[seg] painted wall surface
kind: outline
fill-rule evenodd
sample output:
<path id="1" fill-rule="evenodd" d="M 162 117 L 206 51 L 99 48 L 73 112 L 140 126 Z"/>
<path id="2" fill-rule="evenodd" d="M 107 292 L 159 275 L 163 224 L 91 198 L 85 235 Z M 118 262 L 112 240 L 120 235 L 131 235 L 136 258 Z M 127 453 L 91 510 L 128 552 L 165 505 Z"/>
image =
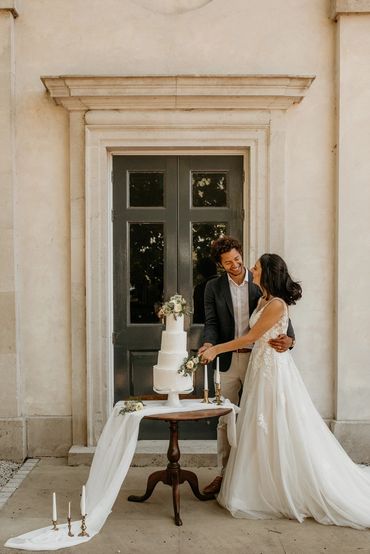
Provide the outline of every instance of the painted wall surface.
<path id="1" fill-rule="evenodd" d="M 90 1 L 88 10 L 83 0 L 35 0 L 23 4 L 21 17 L 16 21 L 17 145 L 17 229 L 19 249 L 20 299 L 21 311 L 20 328 L 22 367 L 24 373 L 25 413 L 36 415 L 70 415 L 69 266 L 68 130 L 67 113 L 48 98 L 40 80 L 41 75 L 79 74 L 84 75 L 157 74 L 314 74 L 317 78 L 304 101 L 289 111 L 288 138 L 286 147 L 288 190 L 286 201 L 285 233 L 287 246 L 284 255 L 304 288 L 304 300 L 291 311 L 297 334 L 296 359 L 316 404 L 325 418 L 333 415 L 333 332 L 334 162 L 334 22 L 329 18 L 327 1 L 261 1 L 252 5 L 244 0 L 223 1 L 215 0 L 202 8 L 185 13 L 169 15 L 153 12 L 132 1 Z"/>
<path id="2" fill-rule="evenodd" d="M 276 226 L 284 226 L 285 244 L 282 254 L 286 259 L 294 277 L 302 282 L 305 297 L 290 311 L 297 337 L 294 356 L 316 406 L 324 417 L 366 421 L 370 416 L 367 399 L 369 394 L 368 371 L 369 347 L 356 348 L 355 343 L 365 341 L 370 322 L 365 303 L 370 262 L 364 253 L 368 247 L 369 163 L 368 113 L 370 82 L 368 63 L 370 52 L 370 15 L 342 16 L 339 24 L 330 18 L 330 0 L 229 0 L 212 0 L 197 9 L 168 13 L 171 2 L 138 0 L 34 0 L 23 2 L 20 14 L 14 23 L 15 81 L 15 167 L 14 214 L 17 297 L 17 347 L 21 379 L 17 386 L 10 381 L 0 393 L 1 417 L 11 416 L 10 405 L 20 396 L 24 416 L 69 416 L 71 412 L 70 271 L 70 238 L 68 113 L 48 98 L 40 76 L 75 75 L 283 74 L 317 76 L 305 98 L 286 112 L 286 168 L 285 221 L 272 221 L 271 234 Z M 336 315 L 339 319 L 337 348 Z M 337 113 L 336 96 L 340 99 Z M 338 65 L 340 81 L 336 81 Z"/>

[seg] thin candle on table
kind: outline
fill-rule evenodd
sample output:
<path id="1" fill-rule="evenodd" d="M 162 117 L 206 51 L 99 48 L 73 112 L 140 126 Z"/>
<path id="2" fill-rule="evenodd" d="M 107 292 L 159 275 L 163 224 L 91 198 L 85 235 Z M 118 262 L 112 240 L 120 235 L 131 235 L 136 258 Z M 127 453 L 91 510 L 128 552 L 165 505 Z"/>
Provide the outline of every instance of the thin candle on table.
<path id="1" fill-rule="evenodd" d="M 220 376 L 219 363 L 219 359 L 217 356 L 216 361 L 216 369 L 215 382 L 216 384 L 220 384 Z"/>
<path id="2" fill-rule="evenodd" d="M 86 515 L 86 500 L 85 485 L 83 485 L 82 488 L 81 505 L 80 504 L 81 510 L 81 515 L 84 516 Z"/>
<path id="3" fill-rule="evenodd" d="M 52 519 L 53 521 L 57 521 L 57 513 L 56 498 L 56 494 L 57 493 L 53 492 L 52 503 Z"/>
<path id="4" fill-rule="evenodd" d="M 208 390 L 208 369 L 207 364 L 205 364 L 204 369 L 204 390 Z"/>
<path id="5" fill-rule="evenodd" d="M 69 502 L 68 505 L 68 517 L 70 520 L 71 516 L 71 502 Z"/>

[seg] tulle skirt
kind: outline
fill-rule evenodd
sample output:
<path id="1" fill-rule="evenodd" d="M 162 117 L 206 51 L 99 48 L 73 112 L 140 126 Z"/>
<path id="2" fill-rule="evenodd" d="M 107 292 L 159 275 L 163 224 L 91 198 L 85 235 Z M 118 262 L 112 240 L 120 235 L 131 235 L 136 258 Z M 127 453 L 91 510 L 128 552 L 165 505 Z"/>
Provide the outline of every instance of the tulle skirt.
<path id="1" fill-rule="evenodd" d="M 313 404 L 289 351 L 280 355 L 267 345 L 253 351 L 248 370 L 237 425 L 237 447 L 232 448 L 218 499 L 219 503 L 230 511 L 234 517 L 259 519 L 290 518 L 301 522 L 308 516 L 321 523 L 348 526 L 358 529 L 370 527 L 370 468 L 358 466 L 351 460 L 322 419 Z"/>

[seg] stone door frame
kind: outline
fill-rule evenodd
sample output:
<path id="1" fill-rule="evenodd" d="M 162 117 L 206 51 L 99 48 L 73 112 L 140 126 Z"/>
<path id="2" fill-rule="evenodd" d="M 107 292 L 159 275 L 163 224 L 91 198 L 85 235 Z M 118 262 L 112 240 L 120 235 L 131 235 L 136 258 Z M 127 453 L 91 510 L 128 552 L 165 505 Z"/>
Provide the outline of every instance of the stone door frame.
<path id="1" fill-rule="evenodd" d="M 285 240 L 284 233 L 286 164 L 285 160 L 286 110 L 302 100 L 313 80 L 314 76 L 187 76 L 103 77 L 79 77 L 73 76 L 41 77 L 46 89 L 55 102 L 69 111 L 71 278 L 71 313 L 72 415 L 73 445 L 94 446 L 113 405 L 112 296 L 111 161 L 113 153 L 141 154 L 241 154 L 245 156 L 244 196 L 248 199 L 249 210 L 244 231 L 245 259 L 248 264 L 265 250 L 277 251 L 284 255 Z"/>

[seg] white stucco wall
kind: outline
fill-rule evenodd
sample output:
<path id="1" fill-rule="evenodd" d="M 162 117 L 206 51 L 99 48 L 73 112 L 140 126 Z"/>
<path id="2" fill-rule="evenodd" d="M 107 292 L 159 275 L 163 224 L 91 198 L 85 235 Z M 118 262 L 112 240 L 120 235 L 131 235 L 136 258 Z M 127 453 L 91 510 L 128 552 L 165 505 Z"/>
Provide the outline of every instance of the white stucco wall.
<path id="1" fill-rule="evenodd" d="M 23 4 L 21 15 L 16 23 L 17 157 L 17 233 L 19 246 L 20 302 L 21 309 L 19 322 L 25 410 L 28 415 L 70 415 L 69 268 L 68 164 L 68 114 L 47 98 L 39 76 L 66 74 L 96 75 L 113 74 L 313 74 L 318 76 L 305 100 L 288 112 L 286 221 L 284 222 L 287 248 L 284 254 L 297 278 L 303 282 L 304 299 L 292 312 L 298 340 L 295 355 L 316 404 L 325 418 L 333 415 L 333 297 L 334 165 L 333 159 L 334 127 L 334 23 L 329 19 L 327 1 L 264 1 L 251 5 L 243 0 L 227 2 L 215 0 L 201 9 L 178 15 L 165 15 L 152 12 L 128 0 L 89 1 L 88 9 L 84 0 L 34 0 Z M 308 348 L 311 356 L 304 356 Z"/>
<path id="2" fill-rule="evenodd" d="M 370 0 L 361 0 L 355 4 L 321 0 L 263 0 L 253 3 L 247 0 L 213 0 L 198 9 L 177 13 L 161 13 L 152 6 L 169 6 L 170 1 L 150 1 L 151 10 L 145 8 L 146 0 L 35 0 L 23 2 L 12 32 L 1 41 L 8 48 L 14 39 L 15 101 L 15 152 L 14 227 L 7 229 L 7 236 L 14 240 L 15 270 L 3 271 L 0 280 L 2 299 L 11 300 L 11 310 L 17 310 L 16 348 L 13 330 L 0 333 L 0 351 L 5 387 L 0 391 L 1 417 L 21 415 L 30 417 L 47 416 L 67 418 L 71 415 L 71 399 L 69 151 L 68 113 L 48 98 L 40 76 L 75 75 L 283 74 L 316 76 L 304 100 L 286 111 L 286 148 L 285 221 L 274 220 L 274 205 L 270 206 L 272 217 L 272 244 L 274 228 L 284 225 L 285 245 L 280 253 L 285 257 L 295 277 L 303 282 L 304 298 L 291 312 L 298 340 L 294 355 L 313 399 L 322 416 L 344 422 L 366 422 L 370 420 L 368 372 L 370 355 L 367 337 L 370 321 L 366 301 L 370 263 L 366 253 L 369 248 L 369 117 Z M 6 359 L 8 341 L 11 346 L 11 369 Z M 333 20 L 330 5 L 337 7 L 338 22 Z M 8 54 L 3 49 L 2 63 L 7 64 Z M 15 359 L 18 365 L 17 379 L 13 378 Z M 9 20 L 2 19 L 3 28 L 8 30 Z M 350 15 L 352 8 L 364 12 Z"/>

